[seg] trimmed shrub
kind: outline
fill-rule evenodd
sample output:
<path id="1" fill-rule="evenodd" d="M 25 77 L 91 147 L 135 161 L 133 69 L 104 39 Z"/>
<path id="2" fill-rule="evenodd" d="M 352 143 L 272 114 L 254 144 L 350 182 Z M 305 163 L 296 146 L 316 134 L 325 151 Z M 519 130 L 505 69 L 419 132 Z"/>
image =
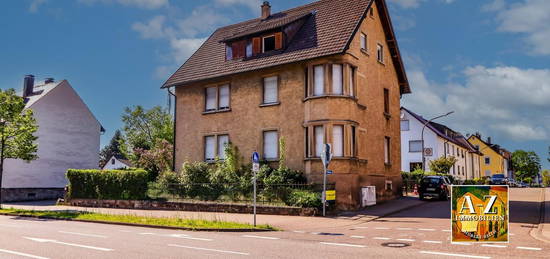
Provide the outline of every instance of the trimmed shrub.
<path id="1" fill-rule="evenodd" d="M 133 170 L 105 170 L 89 169 L 85 170 L 79 169 L 69 169 L 66 174 L 69 182 L 69 188 L 67 196 L 71 198 L 98 199 L 127 200 L 142 200 L 147 198 L 146 192 L 151 176 L 147 171 L 141 169 Z"/>
<path id="2" fill-rule="evenodd" d="M 311 191 L 303 190 L 296 190 L 291 192 L 288 198 L 285 202 L 286 205 L 291 206 L 301 207 L 308 208 L 318 208 L 322 206 L 322 202 L 320 193 Z"/>

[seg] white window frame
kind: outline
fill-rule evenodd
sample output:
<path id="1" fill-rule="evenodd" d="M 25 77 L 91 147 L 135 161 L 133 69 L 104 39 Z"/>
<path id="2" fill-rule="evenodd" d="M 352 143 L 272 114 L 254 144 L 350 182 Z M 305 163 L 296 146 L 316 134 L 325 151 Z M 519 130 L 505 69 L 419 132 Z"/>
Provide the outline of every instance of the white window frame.
<path id="1" fill-rule="evenodd" d="M 279 144 L 279 132 L 276 130 L 266 130 L 262 132 L 263 144 L 262 142 L 263 150 L 263 155 L 264 159 L 269 161 L 278 160 L 279 158 L 279 152 L 278 148 Z M 272 134 L 274 133 L 275 135 L 275 142 L 271 144 L 273 145 L 272 147 L 267 145 L 267 141 L 268 139 L 266 138 L 267 134 Z M 271 150 L 267 150 L 268 148 L 273 149 Z"/>
<path id="2" fill-rule="evenodd" d="M 332 77 L 332 86 L 331 93 L 334 95 L 343 95 L 344 93 L 344 68 L 343 64 L 333 64 L 331 65 Z M 335 75 L 339 75 L 338 77 Z"/>
<path id="3" fill-rule="evenodd" d="M 204 148 L 204 161 L 209 162 L 214 162 L 216 159 L 223 160 L 225 159 L 225 144 L 230 142 L 228 134 L 215 134 L 211 135 L 205 135 L 204 138 L 203 142 Z M 210 150 L 214 157 L 208 157 L 209 150 L 208 146 L 208 139 L 212 140 L 212 145 L 213 150 Z M 222 142 L 221 141 L 225 138 L 226 141 L 222 144 Z"/>
<path id="4" fill-rule="evenodd" d="M 381 43 L 377 43 L 377 61 L 383 64 L 384 64 L 384 47 Z"/>
<path id="5" fill-rule="evenodd" d="M 344 132 L 345 128 L 344 125 L 333 125 L 332 130 L 332 148 L 333 156 L 338 157 L 344 157 L 344 149 L 345 151 L 344 142 Z"/>
<path id="6" fill-rule="evenodd" d="M 279 102 L 279 93 L 278 95 L 279 81 L 278 76 L 271 76 L 269 77 L 264 77 L 263 80 L 263 93 L 262 104 L 274 104 Z M 272 80 L 274 80 L 275 84 L 274 100 L 267 100 L 267 95 L 265 95 L 269 92 L 267 90 L 268 82 Z"/>
<path id="7" fill-rule="evenodd" d="M 350 65 L 348 65 L 349 73 L 348 72 L 349 78 L 349 95 L 351 96 L 355 96 L 355 80 L 356 74 L 355 76 L 356 70 L 356 68 Z"/>
<path id="8" fill-rule="evenodd" d="M 214 135 L 207 135 L 209 136 L 204 136 L 204 160 L 207 162 L 211 162 L 215 161 L 216 153 L 216 144 L 217 146 L 216 136 Z M 211 148 L 209 148 L 210 145 L 208 144 L 212 144 Z M 212 156 L 208 156 L 211 152 Z M 209 140 L 211 140 L 210 143 L 209 143 Z"/>
<path id="9" fill-rule="evenodd" d="M 218 85 L 205 87 L 204 94 L 205 101 L 204 110 L 206 112 L 210 112 L 225 111 L 230 110 L 231 102 L 231 85 L 228 83 Z M 221 93 L 222 89 L 227 89 L 227 104 L 223 106 L 222 105 L 222 97 Z M 209 89 L 215 89 L 213 94 L 215 94 L 213 98 L 212 103 L 214 107 L 209 107 Z"/>
<path id="10" fill-rule="evenodd" d="M 422 152 L 422 140 L 410 140 L 409 143 L 409 153 L 417 153 Z M 418 150 L 412 150 L 412 144 L 415 144 L 420 145 L 420 149 Z"/>
<path id="11" fill-rule="evenodd" d="M 276 43 L 275 34 L 271 34 L 273 35 L 270 35 L 262 37 L 262 53 L 266 53 L 265 46 L 265 39 L 269 38 L 273 38 L 274 42 L 274 46 L 273 50 L 268 50 L 271 51 L 276 50 Z"/>
<path id="12" fill-rule="evenodd" d="M 314 147 L 314 157 L 320 157 L 322 153 L 324 148 L 323 147 L 325 143 L 325 129 L 324 125 L 317 125 L 313 127 Z"/>
<path id="13" fill-rule="evenodd" d="M 366 33 L 362 32 L 361 31 L 360 38 L 360 46 L 361 50 L 367 51 L 368 49 L 368 37 Z"/>
<path id="14" fill-rule="evenodd" d="M 321 96 L 325 94 L 324 86 L 325 84 L 325 73 L 326 73 L 324 65 L 317 65 L 313 66 L 313 96 Z M 322 74 L 319 76 L 318 72 Z"/>

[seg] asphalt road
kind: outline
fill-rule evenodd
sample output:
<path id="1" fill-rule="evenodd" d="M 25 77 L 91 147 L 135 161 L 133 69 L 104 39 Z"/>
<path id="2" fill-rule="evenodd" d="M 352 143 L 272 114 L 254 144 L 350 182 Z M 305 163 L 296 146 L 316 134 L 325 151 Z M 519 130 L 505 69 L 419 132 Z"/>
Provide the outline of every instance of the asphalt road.
<path id="1" fill-rule="evenodd" d="M 343 227 L 319 226 L 306 229 L 289 229 L 281 232 L 235 233 L 199 232 L 181 231 L 87 223 L 23 218 L 0 216 L 0 258 L 198 258 L 550 258 L 550 244 L 536 240 L 528 234 L 538 221 L 539 211 L 538 195 L 540 189 L 524 189 L 512 192 L 511 211 L 511 240 L 508 244 L 490 245 L 477 244 L 467 245 L 450 244 L 450 234 L 449 203 L 439 201 L 426 203 L 415 208 L 374 221 L 368 222 L 350 220 L 350 225 Z"/>

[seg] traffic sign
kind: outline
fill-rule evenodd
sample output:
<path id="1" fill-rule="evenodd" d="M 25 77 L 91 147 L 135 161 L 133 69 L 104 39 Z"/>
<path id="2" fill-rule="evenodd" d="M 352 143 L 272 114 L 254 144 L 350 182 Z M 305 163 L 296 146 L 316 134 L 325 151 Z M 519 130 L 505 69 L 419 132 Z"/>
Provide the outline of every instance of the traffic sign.
<path id="1" fill-rule="evenodd" d="M 253 164 L 254 163 L 258 163 L 260 162 L 259 153 L 257 152 L 253 152 L 252 157 Z"/>
<path id="2" fill-rule="evenodd" d="M 336 196 L 336 194 L 335 190 L 326 190 L 326 196 L 325 194 L 326 200 L 327 201 L 331 201 L 335 200 Z"/>
<path id="3" fill-rule="evenodd" d="M 259 163 L 253 163 L 252 166 L 252 171 L 255 172 L 259 172 L 260 167 Z"/>
<path id="4" fill-rule="evenodd" d="M 333 173 L 333 171 L 331 170 L 327 170 L 327 174 L 330 175 L 334 174 Z"/>
<path id="5" fill-rule="evenodd" d="M 321 159 L 324 166 L 327 167 L 331 160 L 332 156 L 331 149 L 331 145 L 329 144 L 324 144 L 324 149 L 322 153 L 321 154 Z"/>

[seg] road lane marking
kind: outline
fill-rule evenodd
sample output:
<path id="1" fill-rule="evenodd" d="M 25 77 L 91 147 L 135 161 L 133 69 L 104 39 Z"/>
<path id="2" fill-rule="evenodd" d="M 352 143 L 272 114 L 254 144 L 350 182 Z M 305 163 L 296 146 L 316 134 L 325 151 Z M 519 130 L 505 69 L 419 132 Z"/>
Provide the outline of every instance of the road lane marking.
<path id="1" fill-rule="evenodd" d="M 281 238 L 275 237 L 260 236 L 252 235 L 244 235 L 241 237 L 254 238 L 263 239 L 274 240 L 278 240 Z"/>
<path id="2" fill-rule="evenodd" d="M 384 237 L 373 237 L 373 239 L 382 240 L 389 240 L 392 238 Z"/>
<path id="3" fill-rule="evenodd" d="M 108 237 L 103 235 L 89 234 L 73 232 L 63 231 L 57 231 L 60 233 L 76 235 L 82 236 L 93 237 L 102 238 L 106 238 Z"/>
<path id="4" fill-rule="evenodd" d="M 375 227 L 375 229 L 382 230 L 388 230 L 391 228 L 383 227 Z"/>
<path id="5" fill-rule="evenodd" d="M 350 244 L 344 243 L 338 243 L 324 242 L 320 242 L 321 244 L 337 246 L 355 247 L 362 248 L 367 247 L 363 245 Z"/>
<path id="6" fill-rule="evenodd" d="M 303 231 L 296 230 L 292 232 L 296 233 L 305 233 L 305 231 L 304 231 Z"/>
<path id="7" fill-rule="evenodd" d="M 78 244 L 70 243 L 63 242 L 55 240 L 38 238 L 26 237 L 22 237 L 24 238 L 33 241 L 41 243 L 51 243 L 64 245 L 69 246 L 77 247 L 95 250 L 103 251 L 107 252 L 115 250 L 113 249 L 98 247 L 91 246 Z"/>
<path id="8" fill-rule="evenodd" d="M 488 247 L 499 248 L 505 248 L 508 246 L 504 245 L 499 245 L 487 244 L 483 244 L 480 246 L 484 247 Z"/>
<path id="9" fill-rule="evenodd" d="M 450 243 L 453 245 L 458 245 L 469 246 L 473 244 L 469 243 Z"/>
<path id="10" fill-rule="evenodd" d="M 368 227 L 362 226 L 358 226 L 354 228 L 364 229 L 368 229 Z"/>
<path id="11" fill-rule="evenodd" d="M 49 259 L 46 257 L 44 257 L 33 255 L 10 250 L 0 249 L 0 252 L 7 253 L 7 254 L 11 254 L 25 257 L 39 259 Z"/>
<path id="12" fill-rule="evenodd" d="M 423 231 L 435 231 L 435 229 L 422 228 L 418 228 L 418 230 Z"/>
<path id="13" fill-rule="evenodd" d="M 168 244 L 168 246 L 174 247 L 191 249 L 196 250 L 208 251 L 215 252 L 232 254 L 245 255 L 250 255 L 249 253 L 233 251 L 225 250 L 212 249 L 199 247 L 186 246 L 182 245 L 172 244 Z"/>
<path id="14" fill-rule="evenodd" d="M 431 243 L 442 244 L 442 241 L 437 241 L 427 240 L 422 241 L 425 243 Z"/>
<path id="15" fill-rule="evenodd" d="M 397 228 L 397 230 L 412 230 L 412 228 Z"/>
<path id="16" fill-rule="evenodd" d="M 416 240 L 414 239 L 395 239 L 399 241 L 404 241 L 413 242 Z"/>
<path id="17" fill-rule="evenodd" d="M 357 238 L 361 239 L 365 238 L 365 236 L 361 236 L 353 235 L 349 237 L 353 238 Z"/>
<path id="18" fill-rule="evenodd" d="M 448 229 L 444 229 L 441 231 L 446 232 L 450 232 L 452 231 Z"/>
<path id="19" fill-rule="evenodd" d="M 194 237 L 188 235 L 182 234 L 171 234 L 167 235 L 157 235 L 160 236 L 164 236 L 177 238 L 193 240 L 206 241 L 213 241 L 213 239 L 204 238 L 200 238 Z"/>
<path id="20" fill-rule="evenodd" d="M 459 257 L 474 258 L 485 259 L 489 259 L 492 257 L 482 256 L 471 255 L 463 254 L 459 254 L 449 253 L 430 251 L 420 251 L 420 253 L 425 254 L 439 255 L 452 256 Z"/>
<path id="21" fill-rule="evenodd" d="M 310 234 L 317 235 L 321 234 L 318 232 L 310 232 Z"/>
<path id="22" fill-rule="evenodd" d="M 539 251 L 543 249 L 541 248 L 531 247 L 527 247 L 519 246 L 515 248 L 519 249 L 528 250 L 532 250 Z"/>

